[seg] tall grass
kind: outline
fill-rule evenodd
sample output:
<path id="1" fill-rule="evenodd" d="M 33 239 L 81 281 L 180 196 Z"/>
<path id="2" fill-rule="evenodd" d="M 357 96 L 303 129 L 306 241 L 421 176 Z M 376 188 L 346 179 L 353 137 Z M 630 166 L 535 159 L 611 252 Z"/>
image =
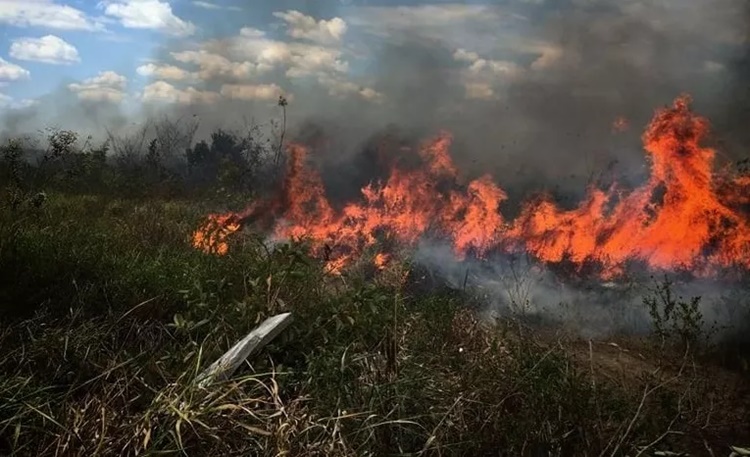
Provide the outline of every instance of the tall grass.
<path id="1" fill-rule="evenodd" d="M 1 208 L 0 232 L 0 453 L 4 455 L 341 455 L 646 455 L 656 449 L 715 449 L 720 456 L 727 445 L 748 439 L 748 413 L 737 407 L 737 391 L 717 388 L 686 357 L 670 363 L 656 355 L 647 363 L 633 366 L 627 382 L 610 378 L 609 362 L 557 339 L 536 337 L 510 321 L 491 326 L 477 318 L 459 292 L 410 293 L 408 266 L 396 264 L 374 278 L 353 271 L 342 278 L 325 277 L 320 265 L 306 256 L 304 246 L 295 244 L 267 248 L 251 234 L 236 238 L 228 256 L 206 255 L 190 247 L 189 235 L 209 208 L 199 201 L 132 200 L 51 193 L 43 205 L 26 204 Z M 295 323 L 240 370 L 235 379 L 201 388 L 194 381 L 197 374 L 264 318 L 282 311 L 293 311 Z"/>

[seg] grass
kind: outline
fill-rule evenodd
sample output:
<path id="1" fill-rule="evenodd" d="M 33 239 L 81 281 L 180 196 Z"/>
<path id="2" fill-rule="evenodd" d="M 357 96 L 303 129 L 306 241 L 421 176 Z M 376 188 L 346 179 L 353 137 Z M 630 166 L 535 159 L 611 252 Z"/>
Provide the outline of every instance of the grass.
<path id="1" fill-rule="evenodd" d="M 473 312 L 471 297 L 449 291 L 415 292 L 409 267 L 398 263 L 375 277 L 355 269 L 342 278 L 325 277 L 321 265 L 305 256 L 304 245 L 281 245 L 269 250 L 250 234 L 236 238 L 228 256 L 208 256 L 192 248 L 187 239 L 211 206 L 197 201 L 132 200 L 51 194 L 45 204 L 0 209 L 0 455 L 551 455 L 649 455 L 666 450 L 728 456 L 730 445 L 750 445 L 747 379 L 683 351 L 660 350 L 646 341 L 586 342 L 527 327 L 511 320 L 489 325 Z M 197 374 L 262 320 L 281 311 L 293 311 L 295 322 L 230 380 L 203 388 L 194 383 Z"/>

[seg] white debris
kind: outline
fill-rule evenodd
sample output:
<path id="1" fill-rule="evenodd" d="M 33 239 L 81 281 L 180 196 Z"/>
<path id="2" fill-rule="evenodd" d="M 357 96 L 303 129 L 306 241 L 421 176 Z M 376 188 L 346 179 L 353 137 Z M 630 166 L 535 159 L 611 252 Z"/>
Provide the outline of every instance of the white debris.
<path id="1" fill-rule="evenodd" d="M 266 345 L 282 332 L 292 321 L 292 317 L 291 313 L 284 313 L 269 318 L 254 329 L 244 338 L 237 343 L 221 357 L 199 375 L 197 379 L 201 387 L 205 387 L 215 380 L 225 380 L 229 378 L 250 355 L 259 350 Z"/>

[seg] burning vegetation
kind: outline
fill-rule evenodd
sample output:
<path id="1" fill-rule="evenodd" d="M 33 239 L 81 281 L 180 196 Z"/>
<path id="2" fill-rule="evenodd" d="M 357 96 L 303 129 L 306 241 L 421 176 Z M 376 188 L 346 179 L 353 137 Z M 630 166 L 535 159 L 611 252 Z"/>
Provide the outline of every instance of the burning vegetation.
<path id="1" fill-rule="evenodd" d="M 514 200 L 489 175 L 467 182 L 451 161 L 452 136 L 444 131 L 412 151 L 386 141 L 376 152 L 382 166 L 358 194 L 330 185 L 324 170 L 309 166 L 318 150 L 313 140 L 289 146 L 281 180 L 276 173 L 276 144 L 219 130 L 186 152 L 186 163 L 167 161 L 187 142 L 168 141 L 176 130 L 192 135 L 192 128 L 154 128 L 155 140 L 148 142 L 146 131 L 108 146 L 77 146 L 74 132 L 51 133 L 47 151 L 19 139 L 0 146 L 0 215 L 0 371 L 0 455 L 121 455 L 183 452 L 192 455 L 490 455 L 655 455 L 665 453 L 729 455 L 728 447 L 750 443 L 747 281 L 717 287 L 716 279 L 641 281 L 636 273 L 612 283 L 601 279 L 631 272 L 631 261 L 656 269 L 688 268 L 697 275 L 711 276 L 733 266 L 746 275 L 750 176 L 744 170 L 714 170 L 714 152 L 701 146 L 708 124 L 688 110 L 688 99 L 681 98 L 671 107 L 658 112 L 644 137 L 652 171 L 637 189 L 609 184 L 591 188 L 582 203 L 564 206 L 551 196 L 539 196 L 509 210 Z M 201 385 L 195 378 L 266 317 L 292 312 L 295 323 L 226 381 Z M 193 223 L 218 196 L 224 203 L 250 194 L 268 195 L 239 212 L 211 215 L 195 233 Z M 308 243 L 261 244 L 263 237 L 281 240 L 306 237 Z M 352 271 L 343 281 L 329 281 L 328 272 Z M 308 261 L 307 246 L 328 268 Z M 243 238 L 243 227 L 262 235 Z"/>
<path id="2" fill-rule="evenodd" d="M 325 259 L 328 270 L 336 274 L 354 258 L 378 242 L 377 234 L 386 233 L 399 244 L 412 245 L 425 236 L 449 240 L 458 261 L 470 256 L 482 259 L 495 254 L 526 252 L 545 264 L 571 263 L 577 273 L 594 270 L 600 278 L 616 278 L 632 262 L 644 263 L 650 270 L 686 270 L 697 276 L 711 276 L 731 268 L 750 269 L 750 221 L 747 208 L 750 180 L 747 176 L 737 176 L 726 170 L 714 171 L 715 150 L 700 145 L 709 132 L 709 122 L 691 111 L 689 95 L 679 96 L 670 107 L 658 109 L 642 137 L 650 164 L 650 178 L 638 188 L 628 191 L 615 184 L 607 189 L 589 187 L 586 198 L 572 210 L 561 209 L 547 194 L 527 200 L 517 218 L 507 221 L 500 211 L 507 194 L 488 174 L 461 186 L 458 172 L 449 154 L 452 138 L 449 132 L 441 132 L 416 150 L 422 165 L 412 169 L 395 160 L 387 180 L 372 183 L 361 189 L 361 199 L 336 210 L 327 198 L 320 174 L 305 165 L 309 148 L 298 143 L 288 146 L 289 160 L 281 192 L 268 201 L 251 206 L 243 212 L 209 216 L 208 222 L 194 233 L 194 247 L 222 255 L 228 251 L 227 239 L 247 222 L 263 219 L 270 222 L 270 235 L 276 239 L 308 239 L 314 256 Z M 380 269 L 391 257 L 382 251 L 373 260 Z"/>

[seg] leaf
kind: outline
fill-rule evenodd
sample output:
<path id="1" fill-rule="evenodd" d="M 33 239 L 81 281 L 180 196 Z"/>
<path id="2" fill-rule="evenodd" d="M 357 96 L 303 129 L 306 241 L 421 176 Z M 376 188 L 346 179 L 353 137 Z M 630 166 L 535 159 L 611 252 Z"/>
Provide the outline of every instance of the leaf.
<path id="1" fill-rule="evenodd" d="M 241 427 L 245 429 L 251 433 L 256 434 L 263 436 L 270 436 L 273 434 L 272 433 L 262 429 L 244 424 L 239 424 Z"/>

